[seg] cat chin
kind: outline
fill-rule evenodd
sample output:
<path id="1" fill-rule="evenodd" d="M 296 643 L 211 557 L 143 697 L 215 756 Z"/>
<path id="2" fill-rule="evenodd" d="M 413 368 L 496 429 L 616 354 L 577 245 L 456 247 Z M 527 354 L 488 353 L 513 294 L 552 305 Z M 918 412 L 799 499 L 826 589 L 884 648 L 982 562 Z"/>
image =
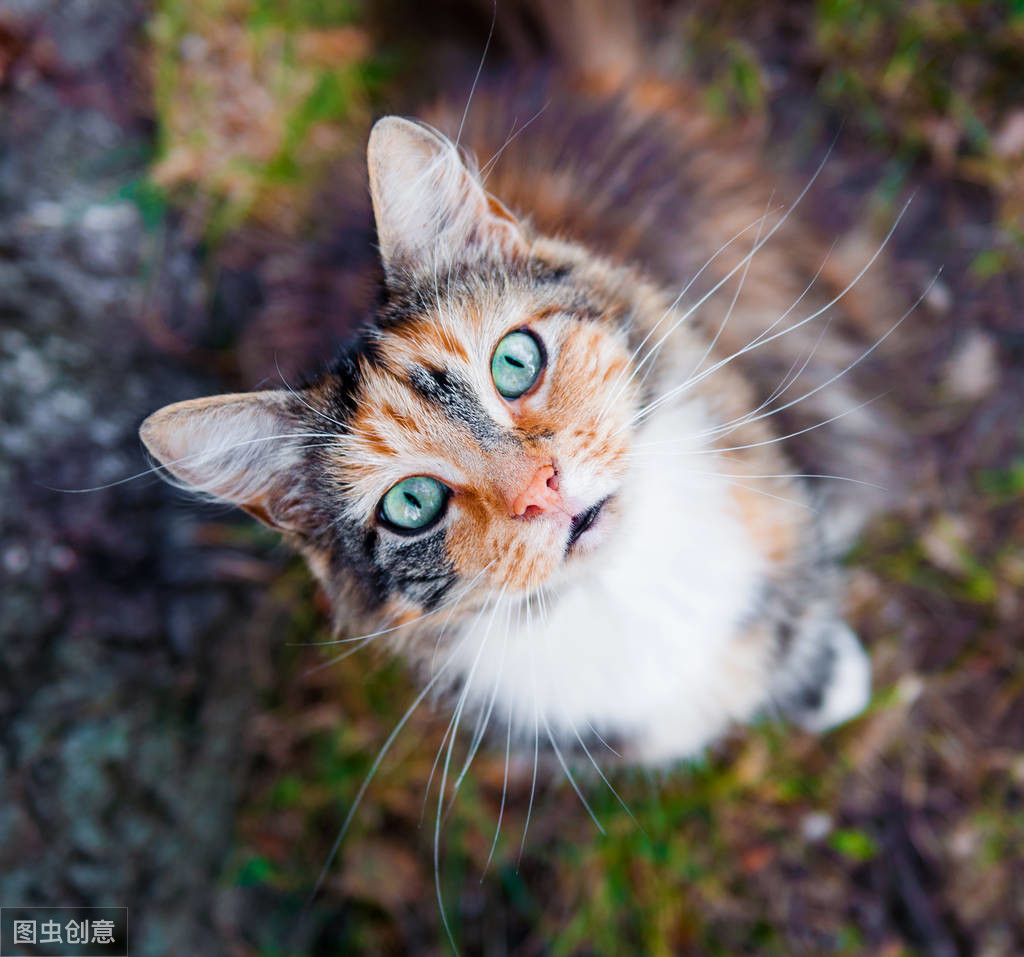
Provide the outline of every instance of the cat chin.
<path id="1" fill-rule="evenodd" d="M 616 492 L 604 499 L 599 513 L 590 525 L 573 541 L 567 542 L 562 559 L 542 586 L 545 591 L 554 592 L 578 582 L 614 550 L 621 517 L 620 493 Z"/>

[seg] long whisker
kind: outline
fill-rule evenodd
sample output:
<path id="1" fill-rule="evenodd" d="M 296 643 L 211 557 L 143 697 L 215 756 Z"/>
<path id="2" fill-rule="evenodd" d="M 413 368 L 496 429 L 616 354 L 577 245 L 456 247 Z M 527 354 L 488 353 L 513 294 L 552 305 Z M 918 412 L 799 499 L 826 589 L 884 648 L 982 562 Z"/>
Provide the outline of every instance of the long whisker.
<path id="1" fill-rule="evenodd" d="M 878 248 L 855 276 L 833 299 L 798 322 L 766 338 L 760 338 L 728 357 L 714 364 L 706 370 L 671 389 L 639 411 L 627 425 L 633 425 L 647 417 L 658 408 L 678 395 L 686 391 L 733 360 L 801 327 L 821 315 L 841 300 L 868 271 L 884 250 L 913 200 L 913 195 L 904 205 L 889 231 Z M 938 272 L 926 289 L 909 310 L 860 358 L 864 358 L 888 338 L 917 306 L 938 278 Z M 836 380 L 837 376 L 829 380 L 826 385 Z M 850 365 L 840 375 L 850 370 Z M 824 386 L 806 395 L 810 395 Z"/>
<path id="2" fill-rule="evenodd" d="M 455 610 L 453 606 L 446 618 L 438 634 L 432 654 L 430 668 L 432 670 L 436 662 L 437 655 Z M 471 587 L 498 559 L 495 558 L 485 565 L 471 580 L 467 588 Z M 479 618 L 479 615 L 474 621 L 470 627 L 474 627 Z M 483 607 L 485 609 L 490 599 L 490 594 Z"/>
<path id="3" fill-rule="evenodd" d="M 941 268 L 936 273 L 918 298 L 878 340 L 844 368 L 816 387 L 783 405 L 745 420 L 742 424 L 752 423 L 779 413 L 811 397 L 844 376 L 872 353 L 892 335 L 914 311 L 927 295 L 941 273 Z M 818 427 L 859 409 L 880 397 L 870 400 L 814 426 L 788 436 L 792 437 Z M 774 439 L 759 443 L 719 450 L 723 451 L 735 451 L 739 449 L 769 444 L 780 439 Z M 717 451 L 712 448 L 704 451 L 711 452 Z M 713 431 L 719 431 L 722 427 Z"/>
<path id="4" fill-rule="evenodd" d="M 542 712 L 541 717 L 549 740 L 556 756 L 570 784 L 601 834 L 606 835 L 605 829 L 602 825 L 581 791 L 561 753 L 546 717 Z"/>
<path id="5" fill-rule="evenodd" d="M 454 725 L 451 730 L 438 793 L 437 812 L 435 819 L 434 838 L 434 867 L 435 887 L 443 925 L 453 949 L 458 951 L 445 911 L 440 876 L 439 854 L 441 825 L 445 791 L 454 746 L 458 730 L 458 724 L 475 671 L 487 642 L 497 609 L 505 593 L 506 585 L 496 601 L 488 627 L 469 673 L 454 716 Z"/>
<path id="6" fill-rule="evenodd" d="M 337 426 L 343 430 L 347 431 L 346 425 L 314 407 L 314 406 L 300 395 L 288 382 L 285 378 L 279 364 L 277 357 L 275 353 L 275 365 L 278 375 L 288 391 L 304 406 L 318 416 L 332 424 Z"/>
<path id="7" fill-rule="evenodd" d="M 453 950 L 458 954 L 458 949 L 446 914 L 440 877 L 440 834 L 445 787 L 456 734 L 452 734 L 448 743 L 448 747 L 439 788 L 437 810 L 435 821 L 433 860 L 436 895 L 443 925 Z"/>
<path id="8" fill-rule="evenodd" d="M 600 777 L 605 784 L 629 817 L 645 835 L 646 831 L 636 818 L 631 810 L 615 788 L 611 783 L 587 747 L 578 731 L 574 726 L 573 731 L 580 745 Z"/>
<path id="9" fill-rule="evenodd" d="M 769 334 L 783 321 L 788 317 L 810 292 L 819 279 L 834 251 L 839 240 L 834 240 L 819 266 L 811 279 L 800 294 L 782 314 L 764 330 L 754 337 L 748 345 L 754 345 Z"/>
<path id="10" fill-rule="evenodd" d="M 480 879 L 482 884 L 494 855 L 500 832 L 506 800 L 509 773 L 511 742 L 512 718 L 512 710 L 508 712 L 506 746 L 502 793 L 494 836 L 483 872 Z"/>
<path id="11" fill-rule="evenodd" d="M 535 797 L 539 759 L 539 708 L 536 675 L 535 660 L 531 658 L 531 681 L 533 692 L 534 720 L 534 749 L 533 772 L 527 810 L 516 866 L 517 873 L 521 863 L 524 850 Z M 529 592 L 527 592 L 526 600 L 527 624 L 528 633 L 533 634 L 532 613 L 529 598 Z"/>
<path id="12" fill-rule="evenodd" d="M 551 101 L 549 100 L 520 128 L 511 133 L 502 146 L 480 170 L 481 181 L 481 185 L 485 185 L 487 180 L 499 158 L 512 142 L 517 138 L 538 118 L 546 111 Z"/>
<path id="13" fill-rule="evenodd" d="M 751 414 L 757 414 L 769 406 L 778 398 L 785 394 L 799 379 L 813 358 L 825 337 L 833 321 L 830 316 L 826 321 L 817 339 L 798 369 L 795 367 L 800 360 L 799 355 L 794 361 L 775 389 Z M 743 425 L 749 417 L 745 415 L 737 417 L 734 421 L 737 428 Z"/>
<path id="14" fill-rule="evenodd" d="M 421 811 L 421 824 L 425 814 L 427 802 L 434 775 L 440 762 L 445 745 L 461 717 L 461 712 L 475 668 L 482 655 L 484 642 L 480 644 L 471 670 L 461 691 L 451 718 L 442 737 L 425 786 L 423 804 Z M 474 618 L 472 623 L 466 630 L 467 638 L 474 632 L 477 624 L 491 606 L 493 591 L 488 597 L 481 609 Z"/>
<path id="15" fill-rule="evenodd" d="M 714 471 L 702 471 L 690 469 L 685 469 L 686 474 L 691 474 L 715 477 L 745 479 L 774 479 L 779 480 L 790 479 L 820 479 L 841 481 L 877 489 L 882 491 L 886 491 L 886 486 L 863 480 L 841 475 L 814 473 L 791 473 L 769 474 L 741 473 L 729 473 Z M 650 456 L 655 456 L 659 453 L 653 452 Z M 713 449 L 708 451 L 718 451 Z M 702 452 L 707 450 L 698 450 Z"/>
<path id="16" fill-rule="evenodd" d="M 390 734 L 379 751 L 355 796 L 313 889 L 304 906 L 302 914 L 303 916 L 319 891 L 339 850 L 345 835 L 362 800 L 381 763 L 404 726 L 444 673 L 449 663 L 446 663 L 429 681 L 411 704 Z"/>
<path id="17" fill-rule="evenodd" d="M 123 479 L 95 487 L 76 489 L 62 489 L 41 485 L 49 491 L 66 494 L 81 494 L 95 492 L 118 486 L 150 475 L 169 472 L 172 467 L 211 455 L 211 450 L 204 449 L 171 461 L 157 465 Z M 244 440 L 215 450 L 215 455 L 222 455 L 240 448 L 259 443 L 287 439 L 318 437 L 331 438 L 337 437 L 331 433 L 300 432 L 302 433 L 287 433 Z"/>
<path id="18" fill-rule="evenodd" d="M 609 395 L 598 414 L 597 422 L 601 422 L 610 407 L 619 397 L 643 366 L 646 361 L 646 357 L 638 366 L 632 366 L 637 356 L 651 337 L 682 299 L 690 288 L 721 254 L 750 230 L 763 221 L 763 217 L 740 230 L 718 248 L 704 263 L 684 286 L 674 300 L 665 309 L 659 318 L 632 352 L 627 363 L 617 376 L 609 390 Z M 622 378 L 627 375 L 627 369 L 631 370 L 623 383 Z"/>
<path id="19" fill-rule="evenodd" d="M 461 141 L 461 137 L 475 91 L 485 62 L 496 24 L 497 10 L 497 0 L 494 0 L 493 5 L 491 22 L 484 48 L 467 100 L 454 145 L 458 147 Z"/>
<path id="20" fill-rule="evenodd" d="M 730 481 L 727 484 L 731 486 L 741 488 L 787 504 L 793 505 L 808 511 L 813 512 L 817 511 L 814 507 L 804 502 L 788 497 L 775 494 L 763 489 L 740 482 Z"/>
<path id="21" fill-rule="evenodd" d="M 891 336 L 916 309 L 928 294 L 942 272 L 940 268 L 918 298 L 887 331 L 877 341 L 843 369 L 813 389 L 779 407 L 757 416 L 749 421 L 753 422 L 781 412 L 816 394 L 836 381 L 849 372 L 869 356 Z"/>
<path id="22" fill-rule="evenodd" d="M 880 394 L 826 419 L 792 433 L 738 446 L 719 448 L 712 446 L 704 448 L 665 452 L 666 455 L 681 455 L 686 456 L 709 455 L 740 451 L 752 448 L 762 447 L 787 440 L 825 426 L 846 416 L 856 412 L 882 397 Z"/>
<path id="23" fill-rule="evenodd" d="M 696 365 L 692 374 L 696 374 L 708 357 L 712 353 L 727 325 L 734 311 L 736 305 L 741 294 L 754 256 L 750 256 L 744 265 L 737 288 L 731 300 L 725 315 L 719 327 L 703 355 Z M 774 190 L 770 195 L 761 219 L 758 224 L 754 242 L 754 250 L 759 248 L 759 243 L 765 219 L 774 197 Z"/>
<path id="24" fill-rule="evenodd" d="M 606 749 L 620 759 L 623 757 L 622 754 L 609 744 L 607 740 L 601 735 L 593 724 L 588 719 L 586 723 L 589 729 Z"/>
<path id="25" fill-rule="evenodd" d="M 732 422 L 717 426 L 700 435 L 709 435 L 716 434 L 724 429 L 729 429 L 722 434 L 727 436 L 733 429 L 728 427 L 739 428 L 781 396 L 785 394 L 800 377 L 816 353 L 832 322 L 830 316 L 826 321 L 814 344 L 797 370 L 797 364 L 801 361 L 799 355 L 793 362 L 774 390 L 768 395 L 762 403 L 753 410 L 736 417 Z M 811 290 L 819 278 L 835 247 L 834 241 L 828 252 L 812 278 L 803 291 L 785 311 L 768 327 L 752 339 L 748 345 L 752 345 L 769 333 L 790 314 Z"/>
<path id="26" fill-rule="evenodd" d="M 451 800 L 453 805 L 464 778 L 480 745 L 492 712 L 498 689 L 498 681 L 495 681 L 494 691 L 489 704 L 475 732 L 465 760 L 464 766 L 454 782 Z M 493 626 L 498 609 L 505 593 L 505 587 L 496 601 L 481 648 L 481 653 Z M 505 651 L 507 647 L 507 630 L 503 647 L 501 663 L 503 666 Z M 468 678 L 464 694 L 468 694 L 469 686 Z M 460 702 L 460 709 L 464 704 Z"/>
<path id="27" fill-rule="evenodd" d="M 821 162 L 808 182 L 790 206 L 762 240 L 754 245 L 749 252 L 691 307 L 679 316 L 675 322 L 633 370 L 633 376 L 651 359 L 656 355 L 670 335 L 742 268 L 785 224 L 814 184 L 828 160 L 836 143 L 834 139 Z M 669 311 L 676 306 L 674 302 Z"/>
<path id="28" fill-rule="evenodd" d="M 502 651 L 492 693 L 486 710 L 482 712 L 463 766 L 455 782 L 453 792 L 453 801 L 472 762 L 481 744 L 492 715 L 496 702 L 508 644 L 508 628 L 506 623 L 505 635 L 502 647 Z M 506 618 L 511 606 L 506 607 Z"/>
<path id="29" fill-rule="evenodd" d="M 300 647 L 320 646 L 353 643 L 392 633 L 431 617 L 447 609 L 452 609 L 472 588 L 475 583 L 493 562 L 491 562 L 475 575 L 456 597 L 427 612 L 421 614 L 405 622 L 359 636 L 321 641 L 297 643 L 288 643 L 289 646 Z M 323 667 L 319 664 L 317 668 Z"/>

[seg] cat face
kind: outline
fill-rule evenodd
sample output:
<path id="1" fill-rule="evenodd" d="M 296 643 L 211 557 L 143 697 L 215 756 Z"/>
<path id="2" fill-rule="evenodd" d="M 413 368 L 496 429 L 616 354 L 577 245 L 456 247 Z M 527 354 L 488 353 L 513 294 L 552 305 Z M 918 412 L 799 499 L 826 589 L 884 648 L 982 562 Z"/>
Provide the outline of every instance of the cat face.
<path id="1" fill-rule="evenodd" d="M 335 477 L 345 501 L 345 514 L 352 522 L 375 527 L 382 555 L 393 555 L 393 565 L 429 553 L 447 568 L 446 587 L 475 577 L 516 594 L 550 581 L 569 561 L 594 548 L 608 531 L 626 464 L 626 442 L 620 414 L 600 417 L 605 398 L 629 359 L 620 338 L 591 319 L 575 315 L 570 302 L 559 308 L 524 284 L 469 283 L 460 295 L 406 320 L 380 341 L 374 362 L 365 364 L 345 452 L 337 459 Z M 529 376 L 531 359 L 536 360 L 536 376 Z"/>
<path id="2" fill-rule="evenodd" d="M 360 338 L 329 373 L 301 393 L 267 392 L 178 403 L 151 416 L 141 429 L 146 445 L 187 486 L 231 501 L 293 536 L 330 590 L 399 616 L 436 608 L 452 595 L 521 594 L 559 582 L 614 534 L 628 462 L 629 421 L 636 408 L 623 305 L 595 281 L 569 247 L 531 237 L 499 202 L 485 193 L 452 144 L 423 126 L 388 117 L 374 127 L 368 151 L 371 188 L 386 279 L 382 304 Z"/>

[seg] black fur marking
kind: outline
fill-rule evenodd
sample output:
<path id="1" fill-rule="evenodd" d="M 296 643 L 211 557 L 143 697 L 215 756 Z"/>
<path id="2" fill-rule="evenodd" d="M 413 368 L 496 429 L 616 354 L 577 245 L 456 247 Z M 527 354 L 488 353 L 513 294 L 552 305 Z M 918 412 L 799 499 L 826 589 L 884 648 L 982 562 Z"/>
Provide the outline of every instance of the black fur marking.
<path id="1" fill-rule="evenodd" d="M 553 266 L 537 261 L 532 261 L 529 268 L 530 277 L 534 282 L 546 284 L 558 284 L 563 282 L 572 272 L 570 265 Z"/>
<path id="2" fill-rule="evenodd" d="M 469 262 L 455 262 L 429 277 L 414 273 L 399 273 L 390 277 L 387 284 L 381 287 L 376 312 L 373 322 L 379 332 L 386 332 L 435 312 L 440 302 L 459 302 L 480 285 L 501 287 L 518 283 L 529 289 L 544 286 L 561 286 L 571 274 L 570 266 L 552 266 L 537 260 L 496 262 L 485 259 Z M 570 289 L 568 298 L 571 304 L 567 311 L 574 314 L 580 312 L 582 318 L 597 318 L 601 312 L 590 303 L 583 301 L 579 291 Z"/>
<path id="3" fill-rule="evenodd" d="M 820 652 L 810 664 L 809 670 L 800 689 L 793 698 L 793 703 L 801 712 L 812 713 L 821 708 L 826 693 L 831 682 L 836 661 L 836 655 L 831 643 L 821 645 Z"/>
<path id="4" fill-rule="evenodd" d="M 331 570 L 336 574 L 346 572 L 351 575 L 362 594 L 368 608 L 376 609 L 382 606 L 392 594 L 394 589 L 390 576 L 376 559 L 379 532 L 375 527 L 367 528 L 358 523 L 336 520 L 333 525 L 334 539 L 331 555 Z"/>
<path id="5" fill-rule="evenodd" d="M 414 540 L 389 540 L 387 536 L 379 536 L 376 551 L 376 560 L 388 573 L 394 588 L 406 597 L 415 601 L 430 611 L 437 606 L 451 589 L 457 577 L 448 559 L 444 546 L 445 536 L 442 529 Z"/>
<path id="6" fill-rule="evenodd" d="M 445 537 L 443 529 L 414 540 L 401 539 L 373 526 L 368 528 L 357 523 L 341 520 L 334 522 L 334 540 L 331 555 L 332 570 L 336 573 L 346 573 L 354 579 L 369 609 L 378 609 L 397 594 L 407 597 L 429 611 L 440 605 L 456 583 L 457 577 L 448 559 L 444 545 Z"/>
<path id="7" fill-rule="evenodd" d="M 469 384 L 460 376 L 445 370 L 414 367 L 410 372 L 410 383 L 415 390 L 426 399 L 440 406 L 451 420 L 465 427 L 482 448 L 492 450 L 500 445 L 503 433 L 486 412 Z"/>
<path id="8" fill-rule="evenodd" d="M 312 387 L 326 380 L 327 407 L 321 410 L 346 428 L 357 411 L 357 403 L 362 381 L 360 359 L 375 365 L 379 360 L 378 356 L 379 346 L 372 326 L 364 326 L 352 337 L 344 342 L 322 376 L 305 384 Z"/>
<path id="9" fill-rule="evenodd" d="M 360 373 L 356 354 L 349 353 L 338 356 L 330 371 L 331 379 L 331 387 L 328 393 L 330 397 L 330 408 L 328 412 L 331 417 L 348 424 L 356 413 L 356 399 L 360 384 Z"/>

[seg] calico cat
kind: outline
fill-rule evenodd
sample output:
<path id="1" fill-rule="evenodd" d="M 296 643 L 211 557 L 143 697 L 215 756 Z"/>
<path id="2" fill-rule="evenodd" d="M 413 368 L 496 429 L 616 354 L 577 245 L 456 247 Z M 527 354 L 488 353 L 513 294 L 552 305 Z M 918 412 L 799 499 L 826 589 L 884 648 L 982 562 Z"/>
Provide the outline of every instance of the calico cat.
<path id="1" fill-rule="evenodd" d="M 513 739 L 549 741 L 559 754 L 599 735 L 630 761 L 660 765 L 697 752 L 737 723 L 780 713 L 817 732 L 856 716 L 869 700 L 870 664 L 842 614 L 838 560 L 867 515 L 885 501 L 879 489 L 899 439 L 858 377 L 897 318 L 875 246 L 849 240 L 833 250 L 778 196 L 748 142 L 715 129 L 683 82 L 659 78 L 638 61 L 597 76 L 566 55 L 562 72 L 479 95 L 469 118 L 437 109 L 430 124 L 387 115 L 370 133 L 367 160 L 383 273 L 378 307 L 328 370 L 301 387 L 176 402 L 148 417 L 140 431 L 148 450 L 187 488 L 235 504 L 282 533 L 303 555 L 329 595 L 341 633 L 390 643 L 409 660 L 431 690 L 449 689 L 457 710 L 510 729 Z M 468 157 L 492 155 L 505 149 L 488 183 Z M 531 115 L 547 98 L 549 106 L 508 142 L 510 117 Z M 460 132 L 458 145 L 437 129 Z"/>

